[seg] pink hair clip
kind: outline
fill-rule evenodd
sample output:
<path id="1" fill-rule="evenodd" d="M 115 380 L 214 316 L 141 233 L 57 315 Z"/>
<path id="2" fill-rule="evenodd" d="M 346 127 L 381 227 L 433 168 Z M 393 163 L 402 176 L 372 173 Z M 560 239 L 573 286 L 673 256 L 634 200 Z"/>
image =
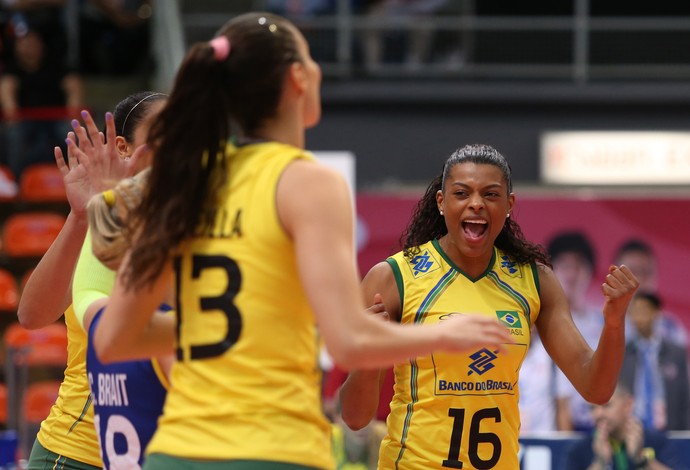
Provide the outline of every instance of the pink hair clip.
<path id="1" fill-rule="evenodd" d="M 229 55 L 231 48 L 229 39 L 225 35 L 221 35 L 211 40 L 209 43 L 214 52 L 214 56 L 215 60 L 220 61 L 224 61 Z"/>

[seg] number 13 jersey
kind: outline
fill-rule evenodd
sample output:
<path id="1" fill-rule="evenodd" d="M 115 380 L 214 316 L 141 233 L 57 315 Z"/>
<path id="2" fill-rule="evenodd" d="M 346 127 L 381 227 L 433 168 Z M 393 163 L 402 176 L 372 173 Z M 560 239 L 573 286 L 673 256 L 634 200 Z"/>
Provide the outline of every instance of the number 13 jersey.
<path id="1" fill-rule="evenodd" d="M 226 152 L 227 175 L 220 190 L 216 207 L 202 217 L 211 221 L 211 228 L 183 243 L 173 261 L 176 275 L 178 328 L 177 361 L 172 367 L 171 386 L 157 432 L 148 448 L 150 453 L 158 452 L 183 458 L 217 460 L 269 460 L 322 468 L 334 468 L 330 447 L 330 427 L 321 410 L 320 391 L 321 375 L 318 363 L 319 341 L 313 314 L 300 280 L 293 242 L 281 225 L 276 206 L 276 187 L 286 167 L 298 159 L 313 160 L 313 156 L 295 147 L 278 143 L 258 143 L 236 148 L 229 146 Z"/>
<path id="2" fill-rule="evenodd" d="M 437 353 L 412 359 L 395 367 L 395 391 L 387 424 L 388 432 L 382 443 L 379 458 L 379 469 L 413 470 L 453 468 L 472 469 L 519 469 L 518 454 L 519 413 L 518 406 L 519 391 L 517 386 L 519 370 L 530 343 L 530 328 L 538 316 L 540 305 L 536 265 L 516 263 L 496 248 L 485 272 L 476 279 L 469 278 L 445 254 L 435 239 L 421 246 L 420 252 L 409 259 L 398 253 L 387 260 L 394 272 L 401 300 L 401 324 L 441 322 L 453 315 L 466 314 L 495 318 L 509 329 L 514 342 L 504 345 L 504 351 L 482 347 L 460 354 Z"/>

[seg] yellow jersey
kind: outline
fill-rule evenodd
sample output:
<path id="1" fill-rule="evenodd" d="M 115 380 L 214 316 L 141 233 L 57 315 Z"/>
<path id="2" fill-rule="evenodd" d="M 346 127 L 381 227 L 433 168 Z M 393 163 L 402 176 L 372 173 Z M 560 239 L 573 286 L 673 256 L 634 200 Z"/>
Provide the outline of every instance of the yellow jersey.
<path id="1" fill-rule="evenodd" d="M 518 405 L 518 374 L 530 342 L 530 327 L 538 316 L 540 305 L 538 275 L 534 264 L 517 264 L 496 248 L 485 272 L 476 279 L 470 278 L 453 263 L 435 240 L 421 246 L 418 254 L 409 259 L 398 253 L 387 260 L 393 270 L 401 298 L 401 324 L 435 323 L 459 314 L 481 315 L 496 318 L 510 329 L 513 341 L 505 346 L 505 352 L 481 347 L 464 354 L 433 353 L 395 366 L 395 385 L 390 414 L 387 420 L 387 433 L 381 445 L 379 456 L 379 469 L 422 470 L 450 468 L 477 469 L 518 469 L 518 436 L 520 424 Z"/>
<path id="2" fill-rule="evenodd" d="M 49 415 L 41 424 L 37 439 L 43 447 L 53 452 L 90 465 L 101 467 L 100 449 L 94 426 L 93 415 L 93 408 L 85 365 L 87 339 L 86 334 L 76 317 L 72 305 L 65 311 L 65 322 L 67 327 L 68 343 L 68 362 L 64 374 L 64 379 L 60 387 L 58 397 L 55 403 L 51 408 Z"/>
<path id="3" fill-rule="evenodd" d="M 161 453 L 179 457 L 218 460 L 240 459 L 277 461 L 321 468 L 333 468 L 329 425 L 321 410 L 320 391 L 321 375 L 318 363 L 319 342 L 314 317 L 298 275 L 294 246 L 279 221 L 276 205 L 277 183 L 285 168 L 296 159 L 314 159 L 311 155 L 295 147 L 277 143 L 258 143 L 237 148 L 226 148 L 227 176 L 214 212 L 204 216 L 213 221 L 212 228 L 183 243 L 173 261 L 176 274 L 178 347 L 177 360 L 171 371 L 171 385 L 157 432 L 148 448 L 148 453 Z"/>

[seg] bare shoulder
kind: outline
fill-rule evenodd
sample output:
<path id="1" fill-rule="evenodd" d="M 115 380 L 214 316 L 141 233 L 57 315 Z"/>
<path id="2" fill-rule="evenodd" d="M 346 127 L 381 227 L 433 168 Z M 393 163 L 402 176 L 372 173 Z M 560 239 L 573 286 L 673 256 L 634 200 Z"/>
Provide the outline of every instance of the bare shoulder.
<path id="1" fill-rule="evenodd" d="M 546 265 L 541 263 L 536 263 L 539 281 L 541 288 L 547 287 L 553 284 L 554 282 L 557 283 L 559 282 L 553 271 L 550 267 Z"/>
<path id="2" fill-rule="evenodd" d="M 338 188 L 343 186 L 345 183 L 344 177 L 335 170 L 316 161 L 303 159 L 297 159 L 289 164 L 285 169 L 280 179 L 279 186 L 284 186 L 288 189 L 298 189 L 300 193 Z"/>
<path id="3" fill-rule="evenodd" d="M 344 177 L 334 170 L 317 162 L 309 160 L 296 160 L 288 165 L 283 172 L 278 183 L 276 193 L 276 203 L 281 222 L 289 234 L 294 235 L 296 229 L 314 227 L 323 235 L 344 229 L 350 230 L 347 225 L 351 225 L 353 216 L 350 191 Z"/>
<path id="4" fill-rule="evenodd" d="M 278 182 L 277 193 L 279 202 L 284 201 L 290 204 L 307 205 L 298 209 L 307 209 L 312 210 L 318 206 L 323 206 L 328 203 L 335 203 L 346 196 L 349 202 L 349 190 L 343 176 L 333 169 L 312 160 L 299 159 L 292 162 L 286 167 Z"/>
<path id="5" fill-rule="evenodd" d="M 389 263 L 385 261 L 381 261 L 372 267 L 367 273 L 364 278 L 364 282 L 379 283 L 381 282 L 394 281 L 394 275 L 393 270 Z"/>
<path id="6" fill-rule="evenodd" d="M 373 266 L 365 276 L 362 282 L 362 289 L 364 296 L 365 303 L 370 301 L 375 294 L 380 294 L 387 311 L 392 319 L 398 319 L 400 316 L 400 311 L 401 301 L 396 280 L 393 269 L 387 261 L 382 261 Z"/>
<path id="7" fill-rule="evenodd" d="M 537 264 L 537 269 L 539 280 L 539 289 L 541 302 L 540 317 L 541 323 L 546 318 L 551 317 L 555 314 L 569 313 L 568 302 L 560 282 L 553 271 L 550 267 L 542 264 Z"/>

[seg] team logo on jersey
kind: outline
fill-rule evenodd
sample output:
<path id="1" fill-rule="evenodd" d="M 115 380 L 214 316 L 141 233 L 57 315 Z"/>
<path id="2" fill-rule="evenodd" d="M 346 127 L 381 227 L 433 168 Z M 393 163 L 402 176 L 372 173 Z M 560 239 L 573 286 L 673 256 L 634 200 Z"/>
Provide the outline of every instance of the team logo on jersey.
<path id="1" fill-rule="evenodd" d="M 522 277 L 521 272 L 518 264 L 506 255 L 501 256 L 500 268 L 502 272 L 511 277 Z"/>
<path id="2" fill-rule="evenodd" d="M 517 311 L 496 311 L 496 314 L 500 322 L 510 329 L 511 334 L 514 336 L 524 336 L 522 329 L 522 325 L 521 320 Z"/>
<path id="3" fill-rule="evenodd" d="M 497 316 L 500 322 L 506 326 L 510 328 L 522 328 L 522 324 L 517 311 L 496 311 Z"/>
<path id="4" fill-rule="evenodd" d="M 425 251 L 415 256 L 409 261 L 414 277 L 417 278 L 427 273 L 435 270 L 439 268 L 438 262 L 434 259 L 429 250 L 425 250 Z"/>
<path id="5" fill-rule="evenodd" d="M 474 373 L 481 375 L 495 367 L 495 364 L 493 362 L 497 357 L 496 353 L 485 348 L 480 350 L 469 356 L 473 361 L 469 366 L 468 376 Z"/>

